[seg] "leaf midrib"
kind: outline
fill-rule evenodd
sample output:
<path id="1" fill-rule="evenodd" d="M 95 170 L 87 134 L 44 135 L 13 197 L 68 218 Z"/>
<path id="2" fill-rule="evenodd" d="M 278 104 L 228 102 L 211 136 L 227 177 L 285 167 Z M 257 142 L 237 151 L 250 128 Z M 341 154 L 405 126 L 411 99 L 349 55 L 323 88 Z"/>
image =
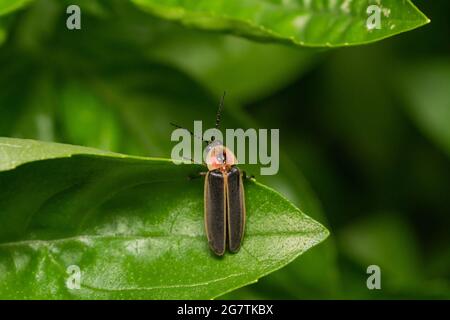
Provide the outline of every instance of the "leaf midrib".
<path id="1" fill-rule="evenodd" d="M 0 247 L 19 246 L 23 245 L 34 246 L 47 246 L 72 241 L 77 241 L 83 243 L 88 243 L 94 240 L 110 240 L 119 239 L 124 241 L 131 240 L 146 240 L 154 238 L 187 238 L 204 240 L 205 236 L 204 234 L 195 235 L 193 234 L 174 234 L 152 233 L 145 235 L 132 235 L 134 234 L 124 235 L 107 234 L 101 235 L 82 235 L 62 238 L 54 239 L 34 239 L 6 242 L 0 243 Z M 304 230 L 300 231 L 265 232 L 248 234 L 252 237 L 265 237 L 288 236 L 297 236 L 301 237 L 305 235 L 316 234 L 318 230 Z"/>

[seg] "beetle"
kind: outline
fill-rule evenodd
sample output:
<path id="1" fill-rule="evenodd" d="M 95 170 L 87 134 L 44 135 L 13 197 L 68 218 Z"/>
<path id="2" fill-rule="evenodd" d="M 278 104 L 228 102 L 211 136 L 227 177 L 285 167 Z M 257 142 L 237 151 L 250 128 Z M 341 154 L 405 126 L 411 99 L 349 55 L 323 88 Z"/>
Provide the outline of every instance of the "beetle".
<path id="1" fill-rule="evenodd" d="M 222 142 L 213 138 L 211 141 L 206 141 L 207 145 L 205 151 L 206 154 L 205 161 L 208 171 L 199 174 L 205 176 L 204 189 L 204 220 L 206 233 L 210 249 L 218 256 L 223 256 L 227 248 L 230 252 L 234 253 L 238 252 L 241 246 L 244 236 L 246 217 L 245 199 L 243 179 L 247 175 L 237 167 L 237 157 Z M 218 107 L 216 119 L 216 130 L 220 128 L 221 113 L 224 105 L 225 91 Z M 175 127 L 182 128 L 182 127 L 172 124 Z M 195 135 L 189 131 L 193 136 Z"/>
<path id="2" fill-rule="evenodd" d="M 205 176 L 204 193 L 204 212 L 205 228 L 210 248 L 216 254 L 220 256 L 224 254 L 227 245 L 230 252 L 235 252 L 239 251 L 244 235 L 246 213 L 243 180 L 243 174 L 236 165 L 237 163 L 236 158 L 233 153 L 219 141 L 214 141 L 207 146 L 207 156 L 206 160 L 208 171 Z"/>
<path id="3" fill-rule="evenodd" d="M 204 212 L 205 228 L 210 248 L 217 255 L 222 256 L 225 252 L 227 245 L 229 251 L 233 253 L 238 252 L 243 241 L 246 217 L 245 198 L 243 180 L 244 174 L 237 166 L 237 157 L 220 141 L 214 139 L 206 146 L 206 156 L 205 160 L 208 170 L 205 176 L 204 193 Z M 216 129 L 219 129 L 225 94 L 224 92 L 217 112 L 216 121 Z"/>

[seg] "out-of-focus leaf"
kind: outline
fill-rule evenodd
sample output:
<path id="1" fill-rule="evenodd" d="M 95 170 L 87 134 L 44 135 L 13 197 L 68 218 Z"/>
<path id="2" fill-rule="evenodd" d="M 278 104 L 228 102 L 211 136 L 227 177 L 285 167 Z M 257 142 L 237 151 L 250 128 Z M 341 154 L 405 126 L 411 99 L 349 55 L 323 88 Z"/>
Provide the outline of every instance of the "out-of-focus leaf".
<path id="1" fill-rule="evenodd" d="M 312 56 L 317 53 L 312 50 L 306 50 L 268 43 L 263 44 L 228 35 L 207 33 L 182 27 L 173 23 L 154 18 L 132 6 L 128 6 L 122 2 L 112 2 L 109 14 L 110 24 L 105 20 L 92 26 L 88 42 L 95 38 L 97 44 L 103 40 L 110 43 L 116 43 L 129 48 L 135 48 L 151 59 L 173 66 L 184 71 L 215 93 L 220 93 L 225 90 L 232 93 L 227 97 L 227 101 L 240 101 L 238 105 L 263 98 L 286 85 L 307 70 L 317 59 Z M 110 33 L 113 37 L 107 38 Z"/>
<path id="2" fill-rule="evenodd" d="M 190 74 L 199 80 L 213 92 L 229 91 L 233 95 L 227 98 L 243 103 L 266 97 L 289 83 L 296 77 L 307 70 L 313 63 L 313 51 L 306 51 L 275 44 L 262 44 L 238 37 L 205 33 L 193 30 L 189 30 L 173 25 L 157 45 L 150 48 L 149 52 L 151 56 L 168 63 L 173 64 Z M 182 52 L 178 49 L 182 47 Z"/>
<path id="3" fill-rule="evenodd" d="M 203 222 L 203 182 L 186 179 L 189 175 L 202 169 L 197 166 L 176 166 L 169 160 L 132 157 L 81 147 L 7 138 L 0 138 L 0 183 L 2 191 L 0 198 L 1 213 L 0 262 L 1 277 L 0 298 L 148 298 L 158 299 L 181 298 L 210 298 L 252 282 L 258 278 L 281 267 L 326 238 L 328 233 L 324 227 L 306 216 L 276 192 L 257 183 L 246 183 L 247 214 L 246 237 L 239 253 L 218 259 L 209 251 L 205 238 Z M 81 288 L 72 290 L 65 285 L 68 279 L 67 266 L 77 265 L 81 271 Z"/>
<path id="4" fill-rule="evenodd" d="M 66 2 L 66 6 L 68 6 L 72 4 L 75 4 L 79 6 L 83 13 L 87 13 L 102 17 L 104 17 L 108 15 L 108 10 L 107 3 L 113 1 L 111 0 L 106 1 L 100 0 L 75 0 L 77 1 L 69 0 L 63 0 Z"/>
<path id="5" fill-rule="evenodd" d="M 62 91 L 60 104 L 59 106 L 62 125 L 64 132 L 63 134 L 68 141 L 76 141 L 81 145 L 87 145 L 101 149 L 114 151 L 118 150 L 122 134 L 121 127 L 118 117 L 113 108 L 104 103 L 87 88 L 78 84 L 72 83 L 65 86 Z"/>
<path id="6" fill-rule="evenodd" d="M 9 32 L 9 28 L 11 24 L 15 17 L 13 16 L 9 16 L 7 17 L 0 17 L 0 47 L 8 38 Z"/>
<path id="7" fill-rule="evenodd" d="M 0 22 L 0 46 L 4 43 L 7 37 L 7 31 L 5 26 Z"/>
<path id="8" fill-rule="evenodd" d="M 27 93 L 25 101 L 16 100 L 16 106 L 22 109 L 15 120 L 10 135 L 16 137 L 23 138 L 21 137 L 35 138 L 44 141 L 55 141 L 57 137 L 55 125 L 55 105 L 58 101 L 56 95 L 54 79 L 49 75 L 44 73 L 36 76 L 30 82 L 29 86 L 23 86 L 23 89 L 27 88 Z"/>
<path id="9" fill-rule="evenodd" d="M 33 0 L 0 0 L 0 16 L 3 15 L 7 14 L 23 7 Z"/>
<path id="10" fill-rule="evenodd" d="M 154 60 L 174 66 L 190 74 L 213 92 L 221 92 L 225 90 L 234 93 L 227 98 L 244 103 L 263 98 L 278 90 L 307 70 L 314 62 L 312 50 L 302 50 L 277 44 L 261 44 L 233 36 L 207 33 L 182 27 L 176 24 L 156 19 L 126 3 L 114 1 L 107 4 L 95 4 L 93 9 L 80 2 L 83 9 L 83 24 L 86 28 L 76 32 L 71 32 L 62 28 L 55 28 L 55 23 L 64 23 L 59 16 L 63 15 L 63 6 L 50 0 L 36 2 L 28 11 L 21 21 L 17 40 L 23 47 L 32 48 L 48 44 L 49 33 L 54 32 L 64 34 L 57 43 L 58 49 L 70 41 L 81 46 L 88 44 L 94 48 L 104 46 L 126 46 L 128 50 L 137 50 Z M 46 15 L 46 19 L 43 23 L 40 17 Z M 80 48 L 72 48 L 73 53 Z M 97 19 L 99 15 L 103 19 Z"/>
<path id="11" fill-rule="evenodd" d="M 419 253 L 419 246 L 410 224 L 401 214 L 392 213 L 379 213 L 360 219 L 338 234 L 341 252 L 359 266 L 350 273 L 344 272 L 346 276 L 345 282 L 349 284 L 349 290 L 345 293 L 345 297 L 362 299 L 374 298 L 403 299 L 407 298 L 424 299 L 448 299 L 450 295 L 450 287 L 447 280 L 440 278 L 432 278 L 428 276 L 429 272 L 423 273 L 425 263 Z M 380 267 L 381 275 L 381 290 L 368 290 L 366 282 L 369 276 L 366 272 L 369 265 L 376 265 Z"/>
<path id="12" fill-rule="evenodd" d="M 383 282 L 389 286 L 399 287 L 400 286 L 411 286 L 418 282 L 423 276 L 420 272 L 421 264 L 416 239 L 409 223 L 396 213 L 382 214 L 373 215 L 355 222 L 341 232 L 339 236 L 342 251 L 361 266 L 364 272 L 369 265 L 378 265 L 381 269 L 383 276 Z"/>
<path id="13" fill-rule="evenodd" d="M 417 125 L 427 136 L 439 146 L 450 156 L 450 61 L 438 61 L 419 64 L 421 63 L 413 63 L 409 64 L 400 81 L 400 85 L 406 108 Z"/>
<path id="14" fill-rule="evenodd" d="M 186 25 L 202 29 L 228 32 L 258 39 L 287 42 L 302 46 L 321 47 L 333 47 L 363 44 L 383 39 L 421 26 L 429 22 L 428 18 L 417 9 L 410 1 L 386 0 L 373 1 L 361 0 L 324 0 L 316 1 L 296 0 L 288 1 L 240 0 L 215 1 L 209 0 L 132 0 L 132 2 L 155 15 L 167 19 L 178 21 Z M 381 29 L 368 29 L 366 22 L 369 16 L 367 9 L 371 4 L 378 5 L 381 11 Z"/>
<path id="15" fill-rule="evenodd" d="M 59 2 L 51 0 L 41 0 L 32 3 L 15 22 L 14 38 L 11 42 L 25 52 L 32 53 L 34 57 L 37 57 L 39 53 L 42 54 L 40 50 L 44 51 L 52 35 L 58 30 L 58 31 L 66 29 L 65 24 L 63 24 L 64 20 L 57 20 L 65 16 L 65 10 L 63 5 Z M 61 26 L 57 24 L 61 22 Z"/>
<path id="16" fill-rule="evenodd" d="M 17 121 L 22 117 L 24 112 L 25 112 L 24 107 L 30 97 L 23 92 L 29 93 L 31 90 L 34 77 L 28 77 L 30 70 L 34 71 L 28 61 L 21 60 L 20 58 L 16 61 L 12 59 L 13 54 L 9 54 L 0 58 L 0 112 L 2 116 L 0 118 L 0 135 L 11 135 L 17 125 Z M 18 83 L 22 84 L 19 86 L 16 84 Z M 2 52 L 0 49 L 0 55 Z"/>

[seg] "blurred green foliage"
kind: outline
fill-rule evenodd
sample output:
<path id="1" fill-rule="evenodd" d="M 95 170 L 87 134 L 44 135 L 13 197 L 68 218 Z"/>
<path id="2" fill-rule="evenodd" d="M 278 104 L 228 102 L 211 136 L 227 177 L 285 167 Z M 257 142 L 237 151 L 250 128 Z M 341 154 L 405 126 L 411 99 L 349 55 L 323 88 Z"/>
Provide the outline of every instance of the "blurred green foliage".
<path id="1" fill-rule="evenodd" d="M 258 283 L 227 294 L 224 298 L 450 298 L 450 131 L 450 20 L 447 16 L 450 6 L 449 1 L 414 1 L 433 22 L 420 29 L 367 46 L 323 51 L 257 42 L 225 34 L 198 31 L 155 18 L 123 1 L 79 1 L 83 7 L 82 31 L 70 31 L 65 28 L 65 3 L 51 0 L 38 0 L 27 8 L 0 20 L 0 118 L 0 136 L 34 138 L 97 147 L 130 154 L 169 157 L 171 148 L 169 121 L 189 127 L 195 119 L 212 125 L 217 104 L 223 89 L 228 91 L 223 127 L 280 128 L 281 166 L 279 176 L 257 178 L 283 193 L 306 213 L 331 229 L 331 238 L 286 267 L 262 279 Z M 380 265 L 382 272 L 382 290 L 368 291 L 366 268 L 372 264 Z M 257 173 L 251 166 L 246 170 Z"/>

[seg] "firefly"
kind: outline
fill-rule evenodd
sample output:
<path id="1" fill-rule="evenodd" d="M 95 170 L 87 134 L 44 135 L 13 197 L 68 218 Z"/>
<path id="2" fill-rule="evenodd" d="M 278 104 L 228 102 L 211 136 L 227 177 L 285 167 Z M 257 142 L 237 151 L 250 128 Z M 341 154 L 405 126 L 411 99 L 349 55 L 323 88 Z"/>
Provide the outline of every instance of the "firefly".
<path id="1" fill-rule="evenodd" d="M 205 173 L 204 196 L 204 212 L 205 228 L 210 248 L 217 255 L 221 256 L 225 253 L 227 246 L 229 251 L 234 253 L 238 251 L 243 240 L 245 225 L 246 213 L 243 180 L 244 175 L 237 166 L 237 157 L 220 141 L 212 140 L 206 148 L 206 156 L 205 161 L 209 172 Z M 216 121 L 216 129 L 219 129 L 225 92 L 221 100 L 217 114 Z"/>
<path id="2" fill-rule="evenodd" d="M 243 180 L 246 174 L 237 167 L 237 159 L 231 150 L 224 146 L 222 142 L 213 138 L 212 141 L 207 141 L 205 161 L 208 171 L 199 174 L 205 176 L 204 189 L 204 220 L 206 233 L 210 249 L 218 256 L 223 256 L 227 248 L 230 252 L 234 253 L 238 252 L 243 241 L 246 217 L 245 198 Z M 217 112 L 215 128 L 219 129 L 225 94 L 224 92 Z M 171 124 L 179 128 L 179 126 Z"/>

